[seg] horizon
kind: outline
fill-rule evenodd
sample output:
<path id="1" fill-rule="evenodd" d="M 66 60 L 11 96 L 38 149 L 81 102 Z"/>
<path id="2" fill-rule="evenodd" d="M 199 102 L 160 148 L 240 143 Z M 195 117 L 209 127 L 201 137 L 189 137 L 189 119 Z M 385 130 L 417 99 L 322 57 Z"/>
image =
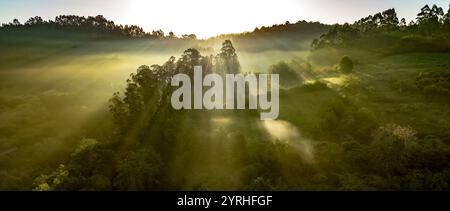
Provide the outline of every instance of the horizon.
<path id="1" fill-rule="evenodd" d="M 39 16 L 46 20 L 52 20 L 59 15 L 68 15 L 91 16 L 101 15 L 117 24 L 128 25 L 138 25 L 148 32 L 161 29 L 166 33 L 173 31 L 178 37 L 184 34 L 196 34 L 199 39 L 206 39 L 225 34 L 232 34 L 252 31 L 257 27 L 268 26 L 285 23 L 287 21 L 294 23 L 298 21 L 319 22 L 325 24 L 335 24 L 352 23 L 366 16 L 391 8 L 395 8 L 400 18 L 404 18 L 409 22 L 415 19 L 415 16 L 425 4 L 431 5 L 435 4 L 447 11 L 449 2 L 445 0 L 423 1 L 422 0 L 413 2 L 405 0 L 390 2 L 385 0 L 379 1 L 365 1 L 347 0 L 339 2 L 328 0 L 311 1 L 307 0 L 287 0 L 282 4 L 266 0 L 258 2 L 257 7 L 254 0 L 250 0 L 238 3 L 237 0 L 233 0 L 213 5 L 204 0 L 182 1 L 178 0 L 149 2 L 144 0 L 134 0 L 130 1 L 118 0 L 109 1 L 105 6 L 101 0 L 70 0 L 66 1 L 50 0 L 37 1 L 33 0 L 23 0 L 12 2 L 0 2 L 0 13 L 4 14 L 0 18 L 0 23 L 9 23 L 16 17 L 22 24 L 31 17 Z M 215 5 L 221 5 L 220 12 L 227 11 L 233 11 L 229 16 L 217 14 Z M 206 9 L 196 13 L 198 6 Z M 152 10 L 152 6 L 160 9 Z M 172 12 L 166 12 L 168 7 Z M 190 14 L 187 18 L 184 14 Z"/>

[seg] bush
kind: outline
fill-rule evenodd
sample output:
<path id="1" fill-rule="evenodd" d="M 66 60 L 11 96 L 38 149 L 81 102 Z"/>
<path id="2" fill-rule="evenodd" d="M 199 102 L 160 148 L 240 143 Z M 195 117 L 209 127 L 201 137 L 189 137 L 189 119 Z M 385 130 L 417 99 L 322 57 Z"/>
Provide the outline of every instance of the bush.
<path id="1" fill-rule="evenodd" d="M 298 85 L 302 82 L 301 78 L 294 69 L 285 62 L 281 61 L 271 66 L 269 72 L 272 74 L 279 74 L 280 76 L 280 86 L 284 88 L 290 88 Z"/>
<path id="2" fill-rule="evenodd" d="M 450 93 L 450 73 L 448 72 L 436 71 L 434 72 L 424 72 L 420 73 L 418 77 L 416 79 L 416 84 L 419 89 L 425 94 L 430 95 L 449 95 Z"/>
<path id="3" fill-rule="evenodd" d="M 348 56 L 344 56 L 340 61 L 339 63 L 339 67 L 338 67 L 341 72 L 342 70 L 342 72 L 347 74 L 348 73 L 352 73 L 353 71 L 354 66 L 353 62 Z"/>

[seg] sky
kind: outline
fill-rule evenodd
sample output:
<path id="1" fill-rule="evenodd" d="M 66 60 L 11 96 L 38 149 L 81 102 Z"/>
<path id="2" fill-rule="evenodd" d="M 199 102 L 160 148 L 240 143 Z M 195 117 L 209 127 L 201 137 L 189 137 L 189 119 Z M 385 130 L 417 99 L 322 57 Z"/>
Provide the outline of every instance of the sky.
<path id="1" fill-rule="evenodd" d="M 161 29 L 167 33 L 171 31 L 178 35 L 195 33 L 199 38 L 206 38 L 226 33 L 237 33 L 247 31 L 251 31 L 256 27 L 273 25 L 288 21 L 295 22 L 299 20 L 318 21 L 329 24 L 350 22 L 351 23 L 363 17 L 391 8 L 395 8 L 400 18 L 404 17 L 408 20 L 414 19 L 420 8 L 426 4 L 436 4 L 444 8 L 444 12 L 448 10 L 449 0 L 321 0 L 0 0 L 0 23 L 10 22 L 16 17 L 23 23 L 31 16 L 41 16 L 44 20 L 53 19 L 58 15 L 72 15 L 93 16 L 101 14 L 119 24 L 132 24 L 141 26 L 146 31 Z"/>

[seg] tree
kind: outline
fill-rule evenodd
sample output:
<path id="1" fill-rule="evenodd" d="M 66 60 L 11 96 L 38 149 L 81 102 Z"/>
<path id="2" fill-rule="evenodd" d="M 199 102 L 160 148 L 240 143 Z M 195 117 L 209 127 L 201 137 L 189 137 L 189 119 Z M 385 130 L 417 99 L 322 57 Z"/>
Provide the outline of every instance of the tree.
<path id="1" fill-rule="evenodd" d="M 363 18 L 356 22 L 355 25 L 362 33 L 368 32 L 373 30 L 378 27 L 377 26 L 375 22 L 374 23 L 374 18 L 371 14 L 370 16 Z"/>
<path id="2" fill-rule="evenodd" d="M 380 21 L 381 27 L 385 29 L 386 30 L 392 30 L 396 29 L 399 23 L 399 22 L 396 11 L 392 8 L 393 9 L 389 9 L 383 12 L 382 13 L 382 17 Z"/>
<path id="3" fill-rule="evenodd" d="M 144 37 L 145 33 L 143 29 L 140 27 L 135 25 L 131 25 L 131 26 L 126 25 L 124 28 L 124 32 L 126 36 L 133 37 Z"/>
<path id="4" fill-rule="evenodd" d="M 417 18 L 416 18 L 418 22 L 418 23 L 422 23 L 428 19 L 430 19 L 432 14 L 431 15 L 431 10 L 429 6 L 427 5 L 425 5 L 422 9 L 421 7 L 421 11 L 418 15 L 417 13 Z"/>
<path id="5" fill-rule="evenodd" d="M 282 61 L 276 64 L 275 64 L 270 67 L 269 72 L 272 74 L 279 74 L 280 78 L 280 84 L 282 87 L 289 88 L 297 85 L 301 82 L 301 78 L 300 77 L 290 65 L 286 63 L 286 62 Z"/>
<path id="6" fill-rule="evenodd" d="M 435 5 L 431 6 L 433 7 L 431 8 L 427 5 L 425 5 L 421 10 L 421 11 L 417 16 L 417 23 L 419 24 L 419 28 L 426 34 L 431 34 L 436 31 L 439 27 L 442 21 L 443 15 L 444 15 L 443 10 L 442 8 Z"/>
<path id="7" fill-rule="evenodd" d="M 49 191 L 60 190 L 60 187 L 68 177 L 69 176 L 69 172 L 66 167 L 67 166 L 61 165 L 55 171 L 48 175 L 41 175 L 37 177 L 34 183 L 35 188 L 33 189 L 36 191 Z"/>
<path id="8" fill-rule="evenodd" d="M 220 52 L 216 57 L 216 72 L 224 74 L 236 74 L 240 72 L 241 68 L 235 48 L 234 48 L 232 43 L 230 40 L 226 40 L 222 43 L 222 47 Z"/>
<path id="9" fill-rule="evenodd" d="M 160 156 L 157 152 L 150 148 L 143 148 L 133 152 L 129 152 L 124 155 L 119 161 L 117 165 L 117 175 L 114 184 L 115 187 L 120 190 L 129 190 L 133 191 L 140 190 L 155 190 L 160 182 L 159 179 L 160 170 L 162 163 Z"/>
<path id="10" fill-rule="evenodd" d="M 196 40 L 197 38 L 195 34 L 184 34 L 186 35 L 182 35 L 182 39 Z"/>
<path id="11" fill-rule="evenodd" d="M 31 26 L 32 25 L 38 25 L 43 24 L 45 23 L 41 17 L 37 16 L 36 17 L 32 17 L 28 19 L 29 20 L 25 22 L 25 25 Z"/>
<path id="12" fill-rule="evenodd" d="M 163 38 L 164 37 L 164 33 L 160 28 L 159 30 L 153 31 L 152 32 L 152 36 L 156 37 L 157 38 Z"/>
<path id="13" fill-rule="evenodd" d="M 176 38 L 176 36 L 172 31 L 170 32 L 169 33 L 168 37 L 171 38 Z"/>
<path id="14" fill-rule="evenodd" d="M 407 26 L 406 19 L 404 18 L 402 18 L 399 24 L 399 25 L 401 28 L 405 28 Z"/>
<path id="15" fill-rule="evenodd" d="M 437 17 L 439 23 L 442 22 L 442 19 L 444 15 L 444 12 L 442 8 L 437 6 L 438 5 L 433 5 L 432 10 L 431 8 L 432 14 L 436 17 Z"/>
<path id="16" fill-rule="evenodd" d="M 376 25 L 375 26 L 379 27 L 382 23 L 383 21 L 383 17 L 382 13 L 378 13 L 374 15 L 373 18 L 372 22 Z"/>
<path id="17" fill-rule="evenodd" d="M 20 26 L 21 24 L 18 19 L 14 19 L 12 23 L 13 26 Z"/>
<path id="18" fill-rule="evenodd" d="M 119 133 L 123 132 L 128 124 L 127 125 L 128 108 L 126 104 L 122 99 L 119 92 L 115 92 L 117 93 L 114 93 L 112 98 L 109 100 L 110 104 L 109 109 L 113 117 Z"/>
<path id="19" fill-rule="evenodd" d="M 345 56 L 340 60 L 339 65 L 339 70 L 343 72 L 344 73 L 351 73 L 353 70 L 354 66 L 353 61 L 347 56 Z"/>
<path id="20" fill-rule="evenodd" d="M 447 12 L 443 18 L 444 25 L 446 29 L 450 29 L 450 6 L 449 4 L 449 8 Z"/>

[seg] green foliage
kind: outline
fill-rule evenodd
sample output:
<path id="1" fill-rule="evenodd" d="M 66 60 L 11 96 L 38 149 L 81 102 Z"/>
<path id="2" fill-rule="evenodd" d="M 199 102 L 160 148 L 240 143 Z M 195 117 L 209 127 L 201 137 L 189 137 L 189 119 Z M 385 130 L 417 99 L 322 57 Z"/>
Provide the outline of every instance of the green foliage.
<path id="1" fill-rule="evenodd" d="M 94 139 L 83 139 L 76 149 L 75 150 L 72 155 L 72 156 L 76 156 L 78 154 L 83 152 L 87 150 L 92 150 L 98 143 L 98 141 Z"/>
<path id="2" fill-rule="evenodd" d="M 295 23 L 283 24 L 277 24 L 270 26 L 264 26 L 256 28 L 251 32 L 246 32 L 238 34 L 230 34 L 220 35 L 212 40 L 221 40 L 228 39 L 232 40 L 235 45 L 238 46 L 240 51 L 253 52 L 263 52 L 272 49 L 279 49 L 292 51 L 305 50 L 309 50 L 311 41 L 327 31 L 331 26 L 317 22 L 299 21 Z M 274 42 L 270 39 L 274 37 L 283 37 L 283 42 Z"/>
<path id="3" fill-rule="evenodd" d="M 353 71 L 354 66 L 353 62 L 348 56 L 344 56 L 340 61 L 338 67 L 340 71 L 346 74 L 354 72 Z"/>
<path id="4" fill-rule="evenodd" d="M 391 8 L 380 13 L 363 18 L 354 23 L 354 27 L 356 27 L 359 31 L 364 33 L 368 32 L 381 31 L 385 31 L 394 30 L 398 28 L 399 22 L 395 9 Z"/>
<path id="5" fill-rule="evenodd" d="M 422 42 L 422 40 L 413 40 L 409 45 L 409 36 L 412 38 L 419 37 L 419 39 L 424 39 L 438 35 L 447 36 L 450 20 L 448 17 L 448 13 L 444 15 L 443 9 L 435 5 L 431 8 L 426 4 L 417 16 L 417 21 L 407 25 L 404 18 L 399 21 L 395 9 L 389 9 L 383 12 L 363 18 L 353 24 L 334 25 L 327 33 L 322 35 L 319 39 L 314 40 L 312 44 L 312 50 L 315 50 L 327 47 L 360 47 L 358 40 L 371 39 L 371 43 L 376 43 L 378 48 L 383 47 L 390 47 L 388 46 L 381 46 L 380 40 L 373 40 L 374 36 L 378 35 L 382 36 L 389 36 L 393 34 L 400 34 L 407 33 L 406 39 L 401 39 L 401 35 L 394 41 L 397 46 L 396 52 L 410 52 L 413 50 L 425 51 L 428 49 L 443 49 L 447 51 L 449 50 L 448 42 Z M 418 46 L 413 46 L 417 42 Z"/>
<path id="6" fill-rule="evenodd" d="M 42 29 L 47 30 L 58 30 L 75 32 L 79 33 L 80 32 L 104 37 L 111 36 L 137 38 L 164 38 L 164 32 L 161 30 L 152 31 L 151 33 L 146 33 L 141 27 L 134 25 L 118 25 L 107 19 L 101 15 L 85 17 L 84 16 L 68 15 L 61 15 L 52 20 L 46 21 L 38 16 L 29 18 L 23 25 L 15 18 L 12 23 L 2 25 L 0 31 L 13 31 L 17 32 L 22 31 L 31 31 L 35 30 L 37 32 Z M 175 37 L 172 32 L 171 38 Z M 193 39 L 196 39 L 195 34 Z M 192 39 L 192 36 L 188 37 Z"/>
<path id="7" fill-rule="evenodd" d="M 281 61 L 269 67 L 269 72 L 272 74 L 279 74 L 280 80 L 280 86 L 284 88 L 290 88 L 296 86 L 297 86 L 303 81 L 301 77 L 289 64 L 283 61 Z"/>
<path id="8" fill-rule="evenodd" d="M 315 133 L 316 138 L 318 139 L 338 141 L 342 142 L 350 138 L 353 140 L 367 141 L 372 131 L 377 126 L 375 115 L 371 111 L 366 108 L 358 108 L 346 99 L 340 98 L 325 105 L 321 114 L 321 120 L 317 126 Z M 360 123 L 364 122 L 364 124 Z"/>
<path id="9" fill-rule="evenodd" d="M 313 41 L 311 48 L 314 50 L 330 46 L 336 47 L 337 46 L 345 46 L 350 41 L 352 41 L 359 36 L 358 31 L 358 30 L 351 26 L 351 25 L 347 23 L 343 25 L 340 25 L 337 24 L 331 27 L 329 31 L 321 36 L 320 39 L 317 39 Z"/>
<path id="10" fill-rule="evenodd" d="M 215 68 L 214 66 L 215 72 L 216 72 L 223 75 L 226 74 L 237 74 L 241 72 L 241 66 L 238 59 L 235 48 L 234 48 L 232 43 L 230 40 L 226 40 L 222 43 L 222 47 L 219 54 L 215 57 Z"/>
<path id="11" fill-rule="evenodd" d="M 52 173 L 49 175 L 42 175 L 35 179 L 35 191 L 48 191 L 59 190 L 61 184 L 66 180 L 69 175 L 69 173 L 64 165 L 60 165 L 57 170 Z"/>
<path id="12" fill-rule="evenodd" d="M 149 148 L 145 148 L 135 151 L 137 152 L 129 152 L 124 154 L 119 160 L 117 166 L 117 175 L 114 180 L 114 185 L 117 190 L 137 191 L 142 190 L 154 190 L 158 187 L 161 169 L 162 162 L 160 156 L 153 150 Z"/>
<path id="13" fill-rule="evenodd" d="M 220 52 L 215 56 L 204 56 L 196 49 L 188 49 L 177 59 L 173 57 L 163 64 L 139 67 L 128 79 L 122 92 L 114 93 L 110 101 L 110 116 L 100 116 L 94 124 L 86 124 L 76 141 L 82 140 L 77 147 L 71 147 L 67 133 L 53 134 L 59 128 L 51 117 L 61 115 L 64 123 L 75 118 L 51 112 L 70 99 L 69 94 L 45 90 L 55 84 L 41 85 L 47 94 L 34 96 L 31 100 L 24 96 L 9 97 L 1 95 L 0 102 L 1 118 L 0 131 L 5 141 L 1 143 L 0 160 L 0 189 L 71 190 L 448 190 L 450 178 L 448 134 L 448 109 L 445 103 L 424 100 L 412 87 L 407 94 L 397 90 L 413 85 L 418 72 L 448 67 L 445 53 L 427 53 L 380 57 L 374 56 L 373 51 L 387 55 L 391 52 L 446 52 L 447 34 L 439 32 L 446 20 L 433 31 L 422 26 L 426 21 L 408 26 L 397 18 L 395 10 L 388 10 L 352 24 L 336 25 L 313 45 L 333 55 L 328 66 L 334 65 L 342 55 L 351 55 L 338 66 L 342 69 L 351 69 L 352 59 L 358 62 L 358 71 L 347 77 L 336 71 L 321 71 L 320 63 L 298 60 L 289 63 L 281 62 L 272 66 L 272 73 L 279 72 L 284 83 L 297 85 L 296 78 L 314 81 L 292 89 L 280 91 L 281 104 L 279 124 L 261 123 L 253 111 L 174 111 L 169 104 L 169 96 L 173 90 L 169 83 L 171 76 L 177 73 L 185 73 L 192 76 L 193 65 L 202 65 L 205 72 L 237 73 L 242 71 L 236 50 L 230 41 L 225 41 Z M 274 49 L 282 51 L 303 49 L 298 37 L 312 37 L 330 28 L 326 25 L 300 22 L 295 24 L 290 23 L 257 29 L 253 32 L 240 35 L 228 35 L 241 43 L 235 44 L 241 52 L 246 49 L 244 58 L 255 56 L 261 61 L 260 55 L 251 53 Z M 417 78 L 417 87 L 425 93 L 436 95 L 447 95 L 448 74 L 426 72 Z M 30 30 L 34 34 L 38 28 L 45 30 L 51 25 L 39 18 L 32 18 L 26 27 L 15 21 L 0 31 Z M 111 34 L 116 26 L 106 23 L 94 28 L 88 25 L 80 26 L 67 23 L 57 29 Z M 2 83 L 6 88 L 31 83 L 25 80 L 17 84 L 7 82 L 10 71 L 5 71 Z M 75 97 L 84 104 L 98 87 L 93 85 L 86 90 L 87 94 Z M 348 80 L 341 84 L 324 84 L 327 78 L 352 78 L 356 80 Z M 289 51 L 281 56 L 267 53 L 268 65 L 294 52 Z M 52 55 L 75 47 L 68 45 L 40 56 L 57 58 Z M 140 30 L 127 28 L 126 36 L 142 37 Z M 105 62 L 92 61 L 103 64 L 124 58 L 116 55 Z M 159 30 L 151 33 L 151 37 L 163 37 L 165 33 Z M 27 55 L 19 54 L 18 65 L 31 61 L 21 58 Z M 370 89 L 368 98 L 355 97 Z M 158 49 L 166 50 L 171 43 L 164 42 Z M 90 53 L 95 57 L 106 48 L 102 48 Z M 194 42 L 195 35 L 184 35 L 190 42 Z M 3 46 L 18 46 L 7 39 Z M 71 114 L 80 105 L 76 104 L 68 109 Z M 34 46 L 28 46 L 31 52 L 41 51 Z M 276 36 L 284 42 L 269 42 Z M 112 117 L 114 128 L 106 126 Z M 105 72 L 99 76 L 109 82 Z M 59 152 L 51 156 L 41 156 L 50 152 Z M 77 17 L 71 17 L 60 21 L 64 23 Z M 63 79 L 64 90 L 70 90 Z M 32 143 L 27 148 L 19 144 Z M 393 87 L 386 86 L 392 79 Z M 45 76 L 59 78 L 58 74 Z M 168 33 L 173 40 L 176 35 Z M 36 127 L 36 122 L 43 124 Z"/>
<path id="14" fill-rule="evenodd" d="M 425 5 L 421 10 L 421 11 L 417 16 L 417 21 L 422 32 L 426 33 L 427 34 L 432 34 L 436 32 L 436 28 L 439 28 L 441 24 L 444 13 L 443 14 L 443 9 L 435 5 L 431 6 L 433 7 L 431 8 L 427 5 Z"/>
<path id="15" fill-rule="evenodd" d="M 442 71 L 434 71 L 432 72 L 424 72 L 420 73 L 418 77 L 416 79 L 416 84 L 417 86 L 424 94 L 429 95 L 449 95 L 450 93 L 450 73 Z"/>

